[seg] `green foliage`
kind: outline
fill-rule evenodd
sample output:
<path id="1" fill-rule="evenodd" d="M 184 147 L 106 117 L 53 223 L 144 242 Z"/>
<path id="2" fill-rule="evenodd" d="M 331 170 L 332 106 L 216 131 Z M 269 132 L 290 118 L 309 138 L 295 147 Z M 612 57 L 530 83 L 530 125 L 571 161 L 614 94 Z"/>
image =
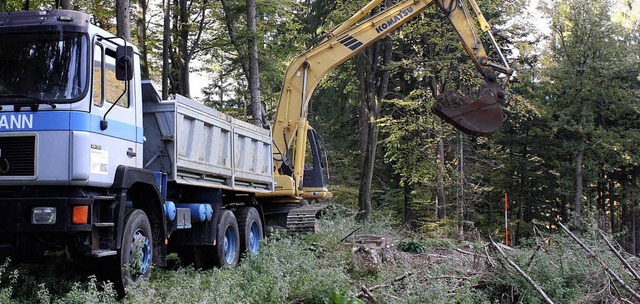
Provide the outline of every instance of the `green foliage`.
<path id="1" fill-rule="evenodd" d="M 95 276 L 90 276 L 89 280 L 86 284 L 77 282 L 73 284 L 70 292 L 60 299 L 56 299 L 53 303 L 58 304 L 81 304 L 90 303 L 103 304 L 118 303 L 116 293 L 113 287 L 110 283 L 98 283 Z M 38 297 L 41 303 L 49 303 L 51 297 L 48 291 L 41 286 L 38 292 Z"/>
<path id="2" fill-rule="evenodd" d="M 426 249 L 426 244 L 424 240 L 420 239 L 410 239 L 406 240 L 403 240 L 398 243 L 396 247 L 400 250 L 405 252 L 416 253 L 425 253 Z"/>
<path id="3" fill-rule="evenodd" d="M 324 298 L 324 303 L 327 304 L 363 304 L 364 302 L 356 298 L 346 296 L 341 294 L 337 292 L 333 292 L 328 296 Z"/>
<path id="4" fill-rule="evenodd" d="M 78 268 L 77 264 L 63 262 L 55 257 L 47 257 L 47 264 L 13 264 L 8 258 L 0 267 L 0 303 L 52 303 L 56 304 L 89 303 L 117 303 L 116 293 L 111 283 L 100 282 L 92 275 L 82 278 L 84 271 Z"/>
<path id="5" fill-rule="evenodd" d="M 7 261 L 0 268 L 0 303 L 52 303 L 56 304 L 95 303 L 313 303 L 359 304 L 365 299 L 356 297 L 363 286 L 384 286 L 370 291 L 380 303 L 543 303 L 536 291 L 503 260 L 486 248 L 486 243 L 465 244 L 461 251 L 455 241 L 439 238 L 425 238 L 423 234 L 401 235 L 392 227 L 398 227 L 388 215 L 375 213 L 371 220 L 363 225 L 353 221 L 353 213 L 336 208 L 327 218 L 320 220 L 320 233 L 292 236 L 274 230 L 259 255 L 245 260 L 236 269 L 217 269 L 197 271 L 188 266 L 170 270 L 155 267 L 149 280 L 134 284 L 123 299 L 118 300 L 111 285 L 98 282 L 94 276 L 70 278 L 68 273 L 78 265 L 57 260 L 47 265 L 14 265 Z M 557 303 L 603 303 L 629 296 L 623 289 L 614 287 L 600 266 L 569 238 L 558 234 L 543 234 L 543 236 L 526 240 L 518 247 L 508 251 L 508 255 Z M 397 248 L 411 253 L 390 248 L 380 251 L 381 261 L 375 265 L 362 265 L 362 258 L 368 258 L 367 254 L 353 251 L 353 245 L 342 240 L 353 232 L 365 234 L 378 234 L 401 240 Z M 628 282 L 633 280 L 613 255 L 591 231 L 585 231 L 582 238 L 606 264 Z M 365 267 L 371 267 L 372 272 L 364 272 Z M 468 252 L 475 252 L 475 259 Z"/>
<path id="6" fill-rule="evenodd" d="M 4 263 L 0 267 L 0 283 L 2 286 L 0 289 L 0 303 L 9 303 L 13 295 L 14 289 L 14 285 L 16 284 L 18 277 L 18 270 L 7 272 L 9 263 L 10 263 L 10 259 L 6 259 Z"/>
<path id="7" fill-rule="evenodd" d="M 281 234 L 278 239 L 265 245 L 257 257 L 245 260 L 237 269 L 215 269 L 203 272 L 185 268 L 174 271 L 157 270 L 149 282 L 139 286 L 124 299 L 128 303 L 154 303 L 158 297 L 169 303 L 179 303 L 186 299 L 193 302 L 236 303 L 282 303 L 297 300 L 316 304 L 324 296 L 336 290 L 345 290 L 347 277 L 341 268 L 325 264 L 314 255 L 314 249 L 302 241 Z"/>
<path id="8" fill-rule="evenodd" d="M 508 252 L 510 258 L 537 283 L 555 303 L 604 303 L 615 300 L 617 292 L 622 292 L 621 297 L 628 297 L 622 288 L 612 286 L 612 282 L 601 266 L 571 239 L 565 235 L 553 234 L 546 239 L 528 239 L 516 250 Z M 515 297 L 509 300 L 524 303 L 546 303 L 527 281 L 520 276 L 515 275 L 514 271 L 504 261 L 500 260 L 501 267 L 507 271 L 497 272 L 492 283 L 492 290 L 504 296 L 508 294 L 504 287 L 510 288 L 509 293 Z M 609 251 L 604 243 L 593 235 L 587 233 L 581 237 L 582 241 L 588 245 L 603 261 L 627 282 L 631 282 L 631 278 L 613 254 Z M 613 289 L 619 290 L 613 293 Z"/>

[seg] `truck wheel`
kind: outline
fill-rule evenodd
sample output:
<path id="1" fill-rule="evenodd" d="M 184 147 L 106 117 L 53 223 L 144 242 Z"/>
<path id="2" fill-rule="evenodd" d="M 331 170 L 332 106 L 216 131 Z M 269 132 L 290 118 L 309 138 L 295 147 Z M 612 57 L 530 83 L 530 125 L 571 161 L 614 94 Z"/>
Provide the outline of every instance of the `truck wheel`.
<path id="1" fill-rule="evenodd" d="M 240 250 L 248 257 L 254 256 L 258 253 L 262 239 L 263 233 L 263 229 L 260 216 L 257 210 L 252 207 L 239 209 L 238 216 L 238 220 L 240 236 Z"/>
<path id="2" fill-rule="evenodd" d="M 240 252 L 240 241 L 239 236 L 238 223 L 233 213 L 228 210 L 222 210 L 219 219 L 217 230 L 217 239 L 215 249 L 215 258 L 216 266 L 223 267 L 225 266 L 234 267 L 238 264 Z"/>
<path id="3" fill-rule="evenodd" d="M 149 221 L 144 211 L 137 209 L 128 210 L 124 221 L 125 224 L 122 242 L 122 247 L 120 251 L 120 268 L 122 283 L 122 288 L 126 287 L 129 282 L 135 282 L 142 278 L 147 277 L 150 271 L 152 260 L 152 234 Z"/>

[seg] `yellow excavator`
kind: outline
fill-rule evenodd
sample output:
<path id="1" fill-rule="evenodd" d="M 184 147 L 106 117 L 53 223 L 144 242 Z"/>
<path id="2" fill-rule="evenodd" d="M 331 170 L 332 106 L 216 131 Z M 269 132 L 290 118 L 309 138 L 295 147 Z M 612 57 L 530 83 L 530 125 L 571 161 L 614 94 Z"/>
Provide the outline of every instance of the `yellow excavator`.
<path id="1" fill-rule="evenodd" d="M 474 100 L 456 93 L 447 92 L 440 95 L 432 109 L 434 113 L 463 132 L 477 136 L 485 136 L 496 132 L 502 125 L 504 115 L 500 105 L 505 97 L 504 88 L 512 70 L 508 65 L 491 32 L 490 28 L 475 0 L 405 0 L 383 9 L 377 14 L 364 20 L 383 0 L 373 0 L 350 18 L 331 31 L 319 42 L 293 60 L 286 70 L 283 87 L 272 126 L 276 187 L 274 192 L 266 195 L 275 198 L 282 198 L 282 203 L 298 202 L 302 199 L 322 199 L 332 196 L 325 185 L 323 169 L 326 167 L 323 161 L 317 134 L 308 124 L 307 117 L 310 99 L 316 87 L 325 75 L 375 42 L 383 38 L 399 27 L 419 15 L 426 9 L 435 4 L 445 13 L 461 39 L 461 43 L 485 81 L 480 88 L 478 98 Z M 500 58 L 501 64 L 490 61 L 482 43 L 471 13 L 472 11 L 482 31 L 488 35 Z M 501 86 L 497 81 L 496 73 L 506 74 L 505 83 Z M 315 208 L 306 208 L 310 210 L 301 213 L 310 218 Z M 309 158 L 307 152 L 311 153 L 313 157 Z"/>

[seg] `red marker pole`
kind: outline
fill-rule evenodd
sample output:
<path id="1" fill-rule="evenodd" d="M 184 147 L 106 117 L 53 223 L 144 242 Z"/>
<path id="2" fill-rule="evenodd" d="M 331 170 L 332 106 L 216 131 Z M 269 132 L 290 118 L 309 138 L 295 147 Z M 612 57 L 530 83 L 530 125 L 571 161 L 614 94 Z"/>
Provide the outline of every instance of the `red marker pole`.
<path id="1" fill-rule="evenodd" d="M 506 192 L 504 194 L 504 209 L 505 227 L 505 245 L 508 246 L 509 246 L 509 241 L 508 224 L 508 220 L 507 216 L 508 212 L 508 196 Z"/>

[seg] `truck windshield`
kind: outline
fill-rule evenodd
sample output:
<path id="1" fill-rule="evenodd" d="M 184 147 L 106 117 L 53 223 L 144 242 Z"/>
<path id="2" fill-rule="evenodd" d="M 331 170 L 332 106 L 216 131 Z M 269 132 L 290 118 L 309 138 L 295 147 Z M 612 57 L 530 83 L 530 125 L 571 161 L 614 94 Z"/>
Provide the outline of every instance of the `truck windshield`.
<path id="1" fill-rule="evenodd" d="M 79 99 L 86 91 L 88 79 L 87 70 L 87 36 L 80 33 L 0 33 L 0 104 L 7 104 L 54 103 L 69 102 Z"/>

